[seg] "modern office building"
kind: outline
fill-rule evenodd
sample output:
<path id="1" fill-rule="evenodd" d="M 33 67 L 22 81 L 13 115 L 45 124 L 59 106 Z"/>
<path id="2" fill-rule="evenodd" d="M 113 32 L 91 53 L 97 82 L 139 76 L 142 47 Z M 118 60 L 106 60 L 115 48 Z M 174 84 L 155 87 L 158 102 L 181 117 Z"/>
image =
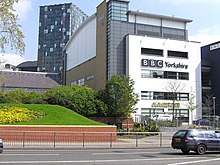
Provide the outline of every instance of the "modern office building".
<path id="1" fill-rule="evenodd" d="M 53 72 L 60 73 L 63 69 L 63 48 L 71 36 L 79 26 L 83 22 L 86 20 L 87 16 L 85 13 L 72 3 L 66 3 L 64 4 L 60 4 L 40 6 L 39 24 L 39 28 L 38 51 L 38 61 L 37 66 L 38 71 L 43 72 Z"/>
<path id="2" fill-rule="evenodd" d="M 220 115 L 219 106 L 220 108 L 220 90 L 219 86 L 220 82 L 220 71 L 219 73 L 220 65 L 220 42 L 218 41 L 219 42 L 212 43 L 201 48 L 202 68 L 202 85 L 203 107 L 203 115 L 212 115 L 210 116 L 216 115 Z M 205 112 L 208 111 L 210 112 Z"/>
<path id="3" fill-rule="evenodd" d="M 175 93 L 176 102 L 174 111 L 174 115 L 182 118 L 186 120 L 196 119 L 201 117 L 201 70 L 200 43 L 188 41 L 187 23 L 193 22 L 192 20 L 174 17 L 129 10 L 129 1 L 125 0 L 104 0 L 97 8 L 97 12 L 86 20 L 76 31 L 70 39 L 65 47 L 66 55 L 66 84 L 69 85 L 79 84 L 88 86 L 96 90 L 104 89 L 106 80 L 110 79 L 113 75 L 126 75 L 131 77 L 135 82 L 135 92 L 139 94 L 140 100 L 137 105 L 137 112 L 133 116 L 136 121 L 140 121 L 140 116 L 150 116 L 154 114 L 172 113 L 172 108 L 171 93 L 174 92 L 166 89 L 171 83 L 178 84 L 184 87 L 178 89 Z M 199 104 L 191 115 L 187 105 L 190 95 L 193 92 L 195 104 Z"/>

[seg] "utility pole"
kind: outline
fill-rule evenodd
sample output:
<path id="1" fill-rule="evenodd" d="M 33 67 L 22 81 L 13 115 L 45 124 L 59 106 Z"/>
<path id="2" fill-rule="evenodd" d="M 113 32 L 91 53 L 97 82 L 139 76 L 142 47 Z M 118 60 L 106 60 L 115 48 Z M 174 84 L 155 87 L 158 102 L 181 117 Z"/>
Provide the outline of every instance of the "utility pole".
<path id="1" fill-rule="evenodd" d="M 213 97 L 213 116 L 214 120 L 213 121 L 215 127 L 216 114 L 215 110 L 216 112 L 215 107 L 215 103 L 216 97 L 213 96 L 212 99 Z"/>

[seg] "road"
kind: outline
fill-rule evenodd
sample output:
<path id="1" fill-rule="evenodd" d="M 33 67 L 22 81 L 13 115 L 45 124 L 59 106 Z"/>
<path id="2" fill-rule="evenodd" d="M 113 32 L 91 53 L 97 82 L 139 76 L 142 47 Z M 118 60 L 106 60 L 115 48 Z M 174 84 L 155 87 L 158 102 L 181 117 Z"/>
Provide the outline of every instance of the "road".
<path id="1" fill-rule="evenodd" d="M 33 165 L 51 165 L 49 164 L 58 165 L 94 165 L 92 164 L 101 165 L 156 165 L 215 165 L 219 164 L 220 158 L 220 152 L 209 152 L 206 154 L 201 156 L 196 154 L 192 152 L 188 155 L 184 155 L 178 150 L 174 150 L 170 148 L 156 148 L 154 149 L 77 149 L 79 150 L 61 149 L 52 150 L 46 149 L 5 149 L 3 153 L 0 156 L 0 164 L 8 165 L 26 165 L 24 164 Z"/>

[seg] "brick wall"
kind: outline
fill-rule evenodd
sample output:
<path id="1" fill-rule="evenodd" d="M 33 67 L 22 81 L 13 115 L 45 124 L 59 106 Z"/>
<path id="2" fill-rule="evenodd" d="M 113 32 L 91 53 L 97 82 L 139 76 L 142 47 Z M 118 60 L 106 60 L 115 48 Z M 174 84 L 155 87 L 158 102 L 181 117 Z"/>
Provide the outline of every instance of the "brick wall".
<path id="1" fill-rule="evenodd" d="M 119 117 L 121 118 L 107 117 L 91 117 L 89 118 L 98 122 L 105 123 L 111 125 L 117 125 L 120 129 L 120 127 L 123 128 L 127 129 L 127 126 L 130 130 L 134 128 L 134 122 L 132 118 L 125 118 Z"/>
<path id="2" fill-rule="evenodd" d="M 81 140 L 88 141 L 109 141 L 110 137 L 114 142 L 116 139 L 116 126 L 0 126 L 0 135 L 3 139 L 5 141 L 21 141 L 25 140 L 34 141 L 54 141 L 54 139 L 59 142 L 60 141 L 83 141 Z"/>

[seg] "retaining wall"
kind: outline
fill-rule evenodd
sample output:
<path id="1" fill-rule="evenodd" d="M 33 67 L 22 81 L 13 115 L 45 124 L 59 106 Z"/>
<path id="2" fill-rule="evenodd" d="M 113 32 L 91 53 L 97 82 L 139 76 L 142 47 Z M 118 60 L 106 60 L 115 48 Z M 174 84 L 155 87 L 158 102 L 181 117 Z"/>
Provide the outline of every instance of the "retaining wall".
<path id="1" fill-rule="evenodd" d="M 0 135 L 3 139 L 5 141 L 28 141 L 57 141 L 55 142 L 64 141 L 109 141 L 109 139 L 116 141 L 116 126 L 0 126 Z"/>

